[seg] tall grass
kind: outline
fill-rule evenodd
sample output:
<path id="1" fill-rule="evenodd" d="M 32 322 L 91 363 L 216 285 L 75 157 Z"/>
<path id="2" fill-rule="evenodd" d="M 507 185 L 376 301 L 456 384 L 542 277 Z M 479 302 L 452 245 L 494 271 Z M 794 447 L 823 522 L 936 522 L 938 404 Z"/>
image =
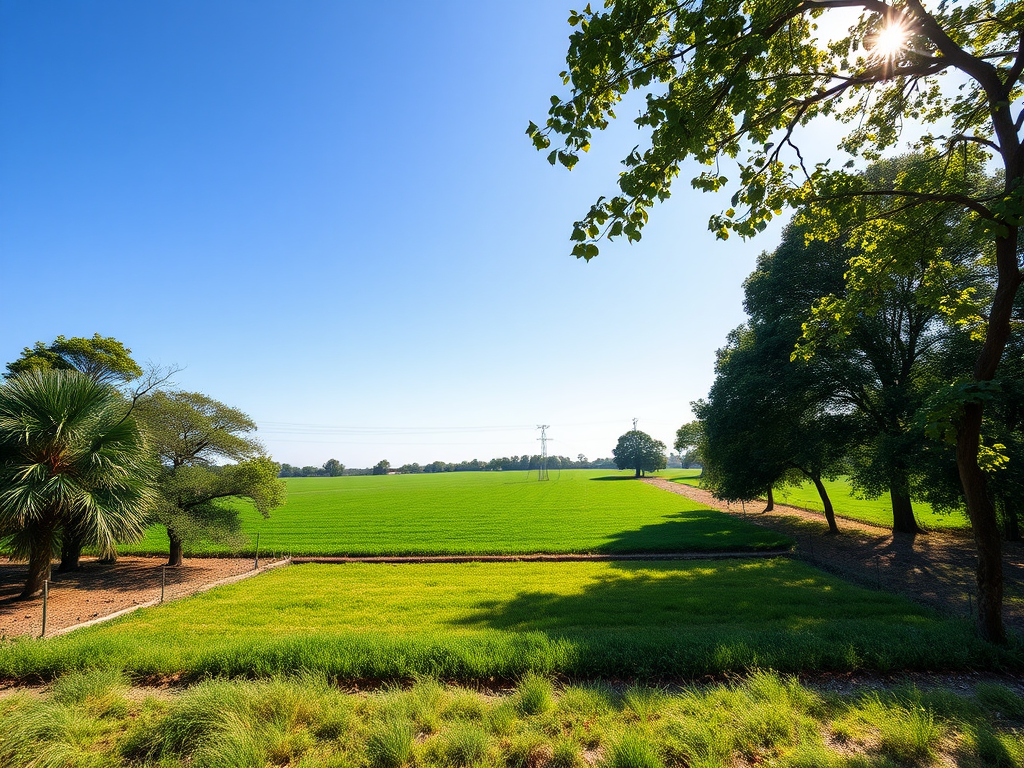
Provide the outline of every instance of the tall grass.
<path id="1" fill-rule="evenodd" d="M 760 672 L 741 680 L 675 692 L 647 689 L 618 692 L 610 686 L 552 686 L 552 706 L 541 713 L 525 714 L 518 704 L 525 686 L 496 697 L 423 679 L 406 688 L 387 688 L 363 694 L 344 694 L 315 674 L 260 681 L 206 681 L 180 692 L 150 696 L 143 690 L 130 691 L 99 672 L 57 684 L 44 696 L 20 695 L 0 700 L 0 763 L 7 768 L 47 767 L 76 768 L 123 765 L 168 768 L 264 768 L 271 765 L 448 768 L 487 766 L 575 768 L 596 764 L 609 768 L 713 767 L 766 764 L 783 768 L 853 768 L 857 766 L 1020 766 L 1024 760 L 1024 722 L 993 719 L 986 704 L 991 692 L 972 696 L 945 690 L 921 691 L 913 688 L 825 695 L 777 673 Z M 120 703 L 103 714 L 89 707 L 90 700 L 113 695 Z M 1008 690 L 999 696 L 1019 697 Z"/>

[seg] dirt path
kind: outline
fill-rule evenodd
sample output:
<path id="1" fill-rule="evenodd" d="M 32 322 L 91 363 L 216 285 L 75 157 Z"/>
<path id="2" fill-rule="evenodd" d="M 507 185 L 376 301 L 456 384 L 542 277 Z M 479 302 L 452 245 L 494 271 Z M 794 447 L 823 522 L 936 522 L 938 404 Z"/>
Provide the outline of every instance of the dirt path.
<path id="1" fill-rule="evenodd" d="M 165 559 L 160 557 L 122 557 L 114 564 L 101 564 L 94 558 L 83 558 L 81 571 L 59 575 L 55 569 L 49 591 L 47 626 L 48 635 L 69 627 L 159 599 L 161 590 L 161 572 Z M 42 597 L 27 600 L 16 600 L 28 571 L 24 562 L 15 562 L 0 558 L 0 639 L 28 634 L 37 637 L 42 630 Z M 254 563 L 253 558 L 200 558 L 187 560 L 182 568 L 166 568 L 165 601 L 193 594 L 205 586 L 226 578 L 252 572 Z"/>
<path id="2" fill-rule="evenodd" d="M 761 513 L 763 502 L 747 504 L 745 513 L 740 505 L 718 501 L 708 491 L 659 478 L 644 478 L 646 483 L 789 535 L 797 541 L 796 556 L 824 569 L 866 586 L 903 594 L 917 601 L 950 613 L 966 616 L 974 610 L 976 554 L 973 539 L 960 534 L 938 531 L 920 535 L 893 534 L 889 529 L 847 519 L 839 521 L 840 535 L 829 537 L 823 514 L 778 504 L 772 513 Z M 1004 543 L 1005 617 L 1008 626 L 1024 635 L 1024 545 Z"/>

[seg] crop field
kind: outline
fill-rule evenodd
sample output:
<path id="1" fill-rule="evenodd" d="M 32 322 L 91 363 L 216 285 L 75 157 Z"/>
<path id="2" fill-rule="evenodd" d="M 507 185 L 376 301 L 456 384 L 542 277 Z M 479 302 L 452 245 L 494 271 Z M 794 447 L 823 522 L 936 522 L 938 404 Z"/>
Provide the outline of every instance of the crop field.
<path id="1" fill-rule="evenodd" d="M 856 496 L 849 481 L 845 477 L 830 481 L 826 480 L 824 484 L 837 514 L 854 519 L 885 526 L 892 526 L 892 508 L 888 495 L 883 495 L 875 499 L 867 499 Z M 788 486 L 774 490 L 776 502 L 820 512 L 824 509 L 814 485 L 809 482 L 798 486 Z M 969 526 L 966 516 L 960 512 L 949 514 L 936 512 L 925 502 L 914 502 L 914 511 L 919 524 L 927 528 L 965 528 Z M 675 482 L 700 487 L 699 470 L 671 470 L 663 476 Z"/>
<path id="2" fill-rule="evenodd" d="M 493 554 L 597 552 L 601 553 L 750 550 L 775 548 L 790 544 L 788 537 L 747 523 L 631 479 L 631 474 L 596 470 L 574 470 L 552 473 L 550 481 L 542 482 L 524 472 L 469 472 L 436 474 L 288 479 L 288 502 L 265 520 L 249 507 L 241 507 L 244 533 L 250 537 L 250 553 L 259 531 L 261 551 L 313 555 Z M 168 536 L 162 528 L 152 528 L 142 542 L 120 548 L 126 554 L 166 553 Z M 213 554 L 229 552 L 224 546 L 206 542 L 186 549 L 186 554 Z"/>
<path id="3" fill-rule="evenodd" d="M 345 680 L 404 680 L 424 674 L 465 681 L 517 678 L 527 672 L 583 677 L 678 678 L 770 668 L 779 671 L 1022 668 L 1021 650 L 1001 650 L 978 639 L 967 622 L 938 615 L 897 596 L 861 589 L 789 558 L 683 562 L 630 562 L 303 565 L 289 567 L 191 598 L 139 611 L 115 621 L 44 641 L 22 639 L 0 646 L 0 679 L 33 679 L 85 668 L 119 669 L 135 676 L 262 676 L 312 670 Z"/>

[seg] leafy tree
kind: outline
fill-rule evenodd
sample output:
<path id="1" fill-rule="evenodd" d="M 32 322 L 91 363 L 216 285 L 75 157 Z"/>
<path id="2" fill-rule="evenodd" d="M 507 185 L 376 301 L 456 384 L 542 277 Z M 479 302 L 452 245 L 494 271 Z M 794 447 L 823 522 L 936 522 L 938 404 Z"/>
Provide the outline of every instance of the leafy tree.
<path id="1" fill-rule="evenodd" d="M 390 462 L 386 460 L 382 460 L 373 467 L 372 472 L 373 475 L 387 475 L 390 469 Z"/>
<path id="2" fill-rule="evenodd" d="M 619 178 L 620 194 L 600 198 L 573 229 L 574 255 L 589 259 L 598 254 L 599 237 L 639 239 L 651 205 L 668 198 L 683 161 L 693 159 L 709 168 L 691 181 L 696 188 L 714 192 L 729 186 L 730 159 L 736 159 L 738 178 L 730 209 L 709 222 L 719 237 L 754 235 L 785 208 L 807 205 L 810 236 L 828 239 L 852 227 L 868 243 L 897 235 L 892 216 L 916 209 L 923 221 L 934 211 L 955 207 L 986 233 L 996 265 L 996 287 L 985 307 L 972 313 L 970 298 L 937 288 L 933 303 L 963 317 L 974 313 L 982 345 L 952 415 L 958 469 L 978 550 L 979 632 L 991 641 L 1004 642 L 1002 557 L 997 518 L 979 457 L 986 385 L 994 380 L 1011 330 L 1012 307 L 1022 282 L 1017 233 L 1024 214 L 1024 109 L 1021 104 L 1024 49 L 1020 42 L 1022 4 L 1016 0 L 976 1 L 925 8 L 920 0 L 891 4 L 876 0 L 613 0 L 602 9 L 571 13 L 573 27 L 563 80 L 570 93 L 554 97 L 544 128 L 530 123 L 527 132 L 537 149 L 550 150 L 548 161 L 572 168 L 596 131 L 607 126 L 619 101 L 633 89 L 647 94 L 646 105 L 635 122 L 649 133 L 649 147 L 632 151 Z M 853 165 L 860 156 L 872 161 L 896 150 L 912 130 L 917 145 L 928 150 L 920 164 L 885 185 L 824 162 L 809 167 L 799 149 L 805 128 L 819 117 L 852 124 L 840 143 Z M 870 296 L 876 280 L 901 267 L 888 248 L 867 257 L 858 291 Z M 818 19 L 852 8 L 861 10 L 859 18 L 839 40 L 819 39 Z M 1003 175 L 998 189 L 975 182 L 964 166 L 993 159 Z M 562 146 L 551 149 L 551 135 L 562 137 Z"/>
<path id="3" fill-rule="evenodd" d="M 344 466 L 337 459 L 331 458 L 322 466 L 328 477 L 332 477 L 341 476 L 344 470 Z"/>
<path id="4" fill-rule="evenodd" d="M 701 466 L 701 478 L 704 474 L 704 462 L 702 449 L 704 444 L 704 436 L 702 424 L 698 419 L 682 425 L 677 431 L 673 446 L 687 464 L 697 464 Z"/>
<path id="5" fill-rule="evenodd" d="M 97 382 L 114 384 L 127 382 L 142 375 L 143 371 L 131 356 L 131 350 L 113 337 L 103 337 L 97 334 L 90 338 L 60 336 L 48 346 L 39 341 L 31 348 L 26 347 L 18 359 L 7 364 L 5 377 L 9 379 L 24 372 L 38 370 L 77 370 Z"/>
<path id="6" fill-rule="evenodd" d="M 656 471 L 665 468 L 666 464 L 665 450 L 666 446 L 643 431 L 634 429 L 620 436 L 613 452 L 614 460 L 618 469 L 634 469 L 636 478 L 642 477 L 643 473 Z"/>
<path id="7" fill-rule="evenodd" d="M 159 499 L 154 514 L 156 521 L 167 528 L 169 540 L 169 566 L 182 566 L 184 545 L 207 538 L 240 544 L 237 507 L 226 502 L 230 499 L 246 499 L 265 517 L 284 502 L 285 486 L 277 477 L 280 467 L 264 454 L 262 445 L 250 435 L 257 427 L 249 416 L 201 393 L 174 391 L 154 393 L 139 401 L 137 408 L 163 467 L 158 483 Z M 236 462 L 225 466 L 218 466 L 219 461 Z"/>
<path id="8" fill-rule="evenodd" d="M 838 531 L 833 508 L 822 480 L 838 477 L 853 430 L 849 415 L 828 412 L 826 395 L 818 385 L 819 377 L 804 361 L 791 361 L 792 337 L 773 335 L 775 328 L 751 323 L 731 332 L 727 346 L 718 353 L 715 380 L 707 401 L 692 404 L 703 428 L 703 454 L 708 472 L 704 483 L 717 497 L 738 500 L 768 495 L 771 508 L 773 485 L 795 481 L 811 479 L 820 495 L 830 534 Z"/>
<path id="9" fill-rule="evenodd" d="M 144 435 L 123 397 L 115 390 L 76 371 L 37 369 L 11 378 L 0 387 L 0 533 L 17 555 L 28 558 L 29 572 L 21 597 L 30 597 L 42 588 L 43 581 L 49 578 L 53 550 L 61 537 L 74 536 L 98 548 L 102 555 L 113 550 L 117 542 L 138 539 L 146 527 L 149 509 L 154 499 L 153 480 L 156 469 Z"/>

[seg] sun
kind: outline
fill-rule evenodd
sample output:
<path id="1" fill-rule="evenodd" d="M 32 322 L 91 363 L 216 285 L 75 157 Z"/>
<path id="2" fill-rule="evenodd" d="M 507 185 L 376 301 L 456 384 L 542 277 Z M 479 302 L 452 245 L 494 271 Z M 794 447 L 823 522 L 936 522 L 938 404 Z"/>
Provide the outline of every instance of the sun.
<path id="1" fill-rule="evenodd" d="M 879 30 L 873 37 L 870 43 L 871 53 L 876 57 L 890 62 L 897 58 L 900 53 L 905 50 L 908 39 L 908 31 L 905 25 L 899 22 L 895 21 Z"/>

